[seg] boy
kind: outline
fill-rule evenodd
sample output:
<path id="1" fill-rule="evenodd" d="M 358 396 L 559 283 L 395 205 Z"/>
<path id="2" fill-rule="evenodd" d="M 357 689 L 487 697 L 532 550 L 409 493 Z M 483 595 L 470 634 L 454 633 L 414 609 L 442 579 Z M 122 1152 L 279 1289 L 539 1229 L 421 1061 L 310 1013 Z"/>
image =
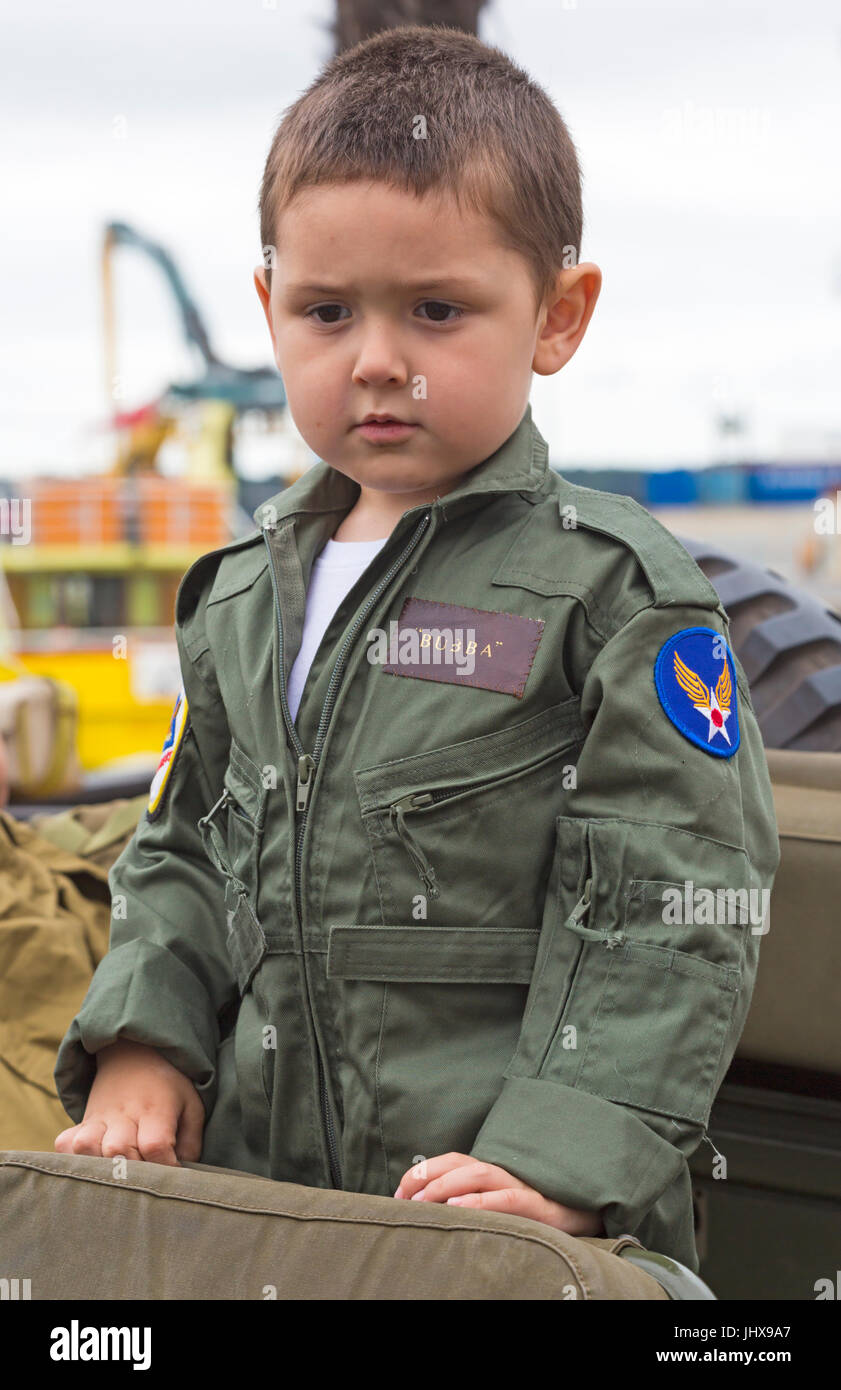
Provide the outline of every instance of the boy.
<path id="1" fill-rule="evenodd" d="M 601 289 L 598 267 L 580 262 L 580 172 L 568 131 L 547 96 L 500 52 L 454 30 L 410 28 L 382 33 L 334 59 L 282 121 L 265 165 L 260 228 L 268 260 L 254 275 L 296 425 L 321 462 L 257 513 L 260 530 L 196 562 L 180 584 L 175 621 L 184 684 L 144 821 L 112 871 L 112 945 L 58 1053 L 56 1085 L 74 1125 L 55 1140 L 58 1150 L 175 1162 L 197 1159 L 300 1183 L 515 1212 L 580 1235 L 628 1233 L 697 1271 L 688 1158 L 703 1138 L 712 1102 L 738 1043 L 754 983 L 760 932 L 736 906 L 770 887 L 779 856 L 768 775 L 744 677 L 726 643 L 727 619 L 713 589 L 680 545 L 635 503 L 569 485 L 551 470 L 528 403 L 531 373 L 556 373 L 579 347 Z"/>

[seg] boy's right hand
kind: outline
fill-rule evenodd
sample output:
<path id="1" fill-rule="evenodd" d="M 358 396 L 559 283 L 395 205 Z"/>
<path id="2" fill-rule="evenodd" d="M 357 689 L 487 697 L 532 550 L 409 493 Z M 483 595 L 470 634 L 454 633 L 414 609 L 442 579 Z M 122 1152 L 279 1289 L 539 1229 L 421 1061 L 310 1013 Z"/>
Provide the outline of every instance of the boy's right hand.
<path id="1" fill-rule="evenodd" d="M 123 1039 L 96 1053 L 97 1069 L 82 1123 L 63 1130 L 55 1139 L 54 1147 L 57 1152 L 108 1157 L 118 1156 L 176 1166 L 182 1161 L 198 1161 L 201 1153 L 205 1110 L 195 1085 L 152 1047 Z"/>

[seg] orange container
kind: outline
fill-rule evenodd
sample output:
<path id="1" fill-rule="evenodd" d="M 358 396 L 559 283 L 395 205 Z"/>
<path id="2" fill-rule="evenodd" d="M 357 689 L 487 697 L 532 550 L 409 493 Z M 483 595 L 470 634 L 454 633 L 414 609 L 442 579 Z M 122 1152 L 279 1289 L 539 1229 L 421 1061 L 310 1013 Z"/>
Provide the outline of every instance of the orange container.
<path id="1" fill-rule="evenodd" d="M 152 476 L 129 478 L 103 476 L 70 481 L 47 479 L 36 481 L 30 486 L 32 541 L 35 545 L 87 547 L 128 542 L 139 545 L 208 548 L 225 543 L 230 537 L 228 514 L 233 492 L 232 485 L 207 484 Z"/>

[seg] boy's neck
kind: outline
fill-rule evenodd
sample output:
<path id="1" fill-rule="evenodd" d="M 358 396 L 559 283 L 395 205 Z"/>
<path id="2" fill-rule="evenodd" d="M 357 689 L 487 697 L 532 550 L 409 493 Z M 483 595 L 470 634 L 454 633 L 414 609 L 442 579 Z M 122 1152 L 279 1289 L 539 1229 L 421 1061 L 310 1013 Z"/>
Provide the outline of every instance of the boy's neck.
<path id="1" fill-rule="evenodd" d="M 332 539 L 339 542 L 365 541 L 387 538 L 406 511 L 427 502 L 432 502 L 441 493 L 441 489 L 420 490 L 410 494 L 398 494 L 362 488 L 359 497 L 333 534 Z"/>

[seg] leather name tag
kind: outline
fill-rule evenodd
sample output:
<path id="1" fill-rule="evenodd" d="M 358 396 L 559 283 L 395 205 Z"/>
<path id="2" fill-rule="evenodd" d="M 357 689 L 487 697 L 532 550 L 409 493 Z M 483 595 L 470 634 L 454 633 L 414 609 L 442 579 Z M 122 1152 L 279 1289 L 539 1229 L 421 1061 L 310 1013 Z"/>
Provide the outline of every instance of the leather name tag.
<path id="1" fill-rule="evenodd" d="M 408 596 L 397 621 L 391 623 L 383 669 L 390 674 L 494 690 L 521 698 L 544 627 L 544 621 L 502 612 L 482 610 Z"/>

